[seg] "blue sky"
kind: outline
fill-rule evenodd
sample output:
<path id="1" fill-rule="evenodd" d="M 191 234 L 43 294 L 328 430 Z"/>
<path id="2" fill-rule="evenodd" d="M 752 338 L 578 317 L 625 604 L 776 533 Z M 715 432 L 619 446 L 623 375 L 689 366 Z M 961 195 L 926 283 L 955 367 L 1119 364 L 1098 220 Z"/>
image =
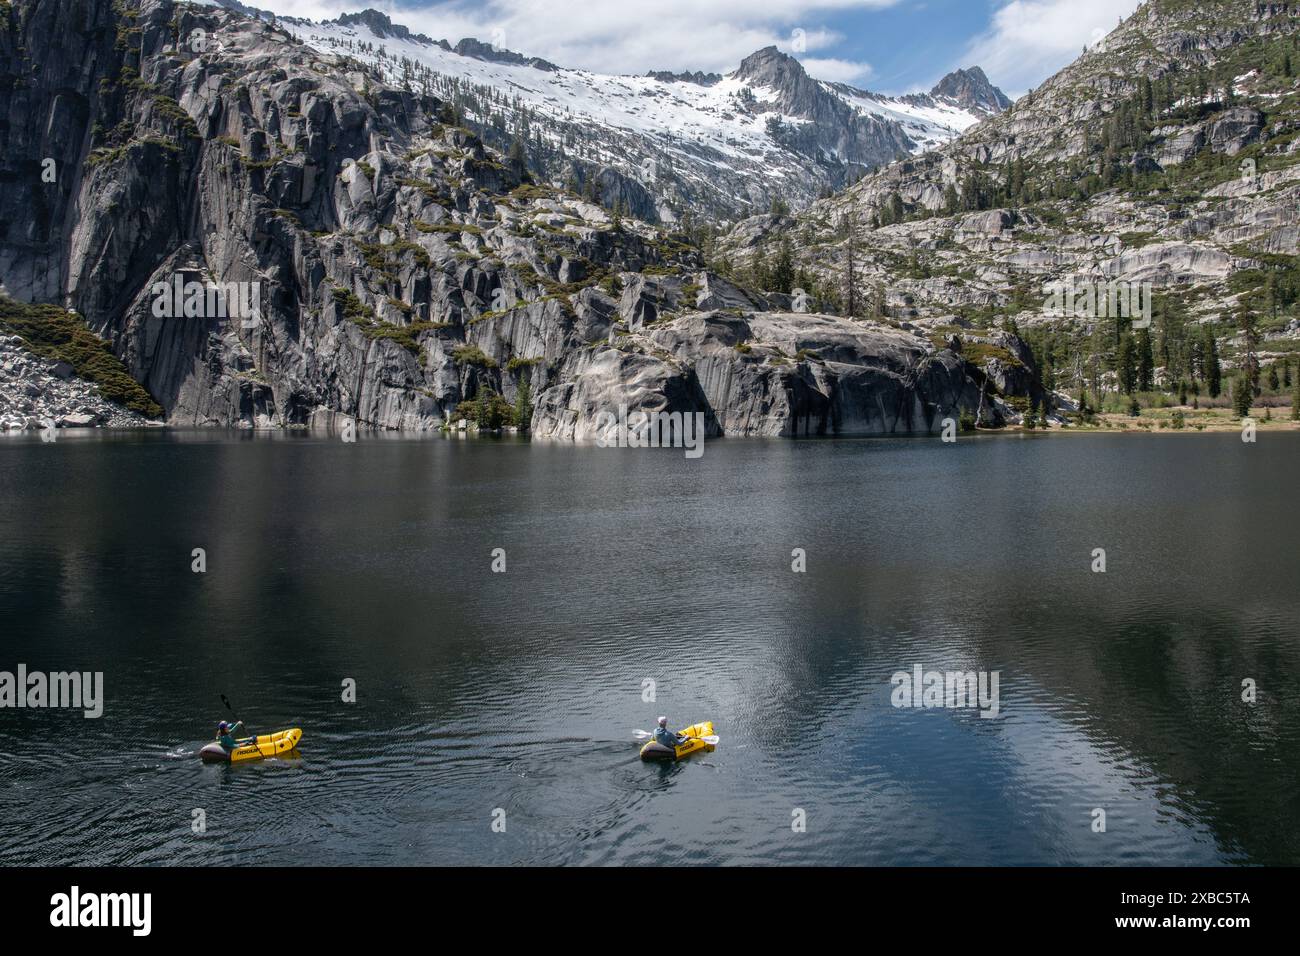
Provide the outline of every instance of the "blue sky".
<path id="1" fill-rule="evenodd" d="M 642 73 L 649 69 L 730 71 L 751 51 L 771 43 L 799 57 L 812 75 L 893 94 L 926 89 L 951 69 L 979 65 L 1006 93 L 1017 97 L 1075 58 L 1084 44 L 1097 40 L 1137 7 L 1139 0 L 396 0 L 245 0 L 276 13 L 322 19 L 371 6 L 433 39 L 498 38 L 507 48 L 552 60 L 560 65 L 614 73 Z"/>

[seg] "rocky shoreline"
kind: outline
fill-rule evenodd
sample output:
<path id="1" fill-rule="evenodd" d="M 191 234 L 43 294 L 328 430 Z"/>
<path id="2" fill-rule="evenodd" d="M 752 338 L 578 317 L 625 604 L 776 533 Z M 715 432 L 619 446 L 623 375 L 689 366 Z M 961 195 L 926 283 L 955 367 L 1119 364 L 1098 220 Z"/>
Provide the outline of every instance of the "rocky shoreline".
<path id="1" fill-rule="evenodd" d="M 162 425 L 103 398 L 95 385 L 76 377 L 70 363 L 41 358 L 25 348 L 20 336 L 0 334 L 0 431 L 42 430 L 52 423 L 55 428 L 105 427 L 109 428 L 156 427 Z"/>

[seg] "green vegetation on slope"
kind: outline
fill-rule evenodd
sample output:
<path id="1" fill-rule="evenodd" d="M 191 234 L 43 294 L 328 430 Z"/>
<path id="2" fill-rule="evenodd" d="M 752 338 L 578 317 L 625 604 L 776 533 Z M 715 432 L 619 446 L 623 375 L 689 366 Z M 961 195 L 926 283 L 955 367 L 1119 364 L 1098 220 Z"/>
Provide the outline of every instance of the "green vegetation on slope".
<path id="1" fill-rule="evenodd" d="M 114 356 L 108 343 L 92 333 L 77 316 L 57 307 L 48 305 L 26 305 L 0 295 L 0 329 L 20 336 L 31 351 L 43 358 L 68 362 L 78 377 L 97 385 L 102 396 L 106 399 L 150 418 L 161 418 L 164 410 L 143 387 L 132 378 L 121 361 Z"/>

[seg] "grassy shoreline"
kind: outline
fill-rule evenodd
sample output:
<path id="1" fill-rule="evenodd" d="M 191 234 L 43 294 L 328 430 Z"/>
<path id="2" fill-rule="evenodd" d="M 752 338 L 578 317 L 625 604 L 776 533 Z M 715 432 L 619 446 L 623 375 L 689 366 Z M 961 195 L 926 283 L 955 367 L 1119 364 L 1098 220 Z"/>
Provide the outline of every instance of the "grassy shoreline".
<path id="1" fill-rule="evenodd" d="M 1243 420 L 1226 408 L 1195 409 L 1189 406 L 1171 406 L 1162 408 L 1144 408 L 1138 417 L 1120 413 L 1103 413 L 1095 415 L 1093 421 L 1085 424 L 1071 423 L 1068 427 L 1056 426 L 1049 429 L 1019 429 L 1027 432 L 1032 431 L 1095 433 L 1158 433 L 1241 432 Z M 1300 431 L 1300 421 L 1292 421 L 1290 407 L 1270 407 L 1252 408 L 1250 417 L 1257 431 Z M 1180 412 L 1182 417 L 1182 425 L 1178 426 L 1175 416 Z M 1010 426 L 1010 430 L 1017 430 L 1017 426 Z"/>

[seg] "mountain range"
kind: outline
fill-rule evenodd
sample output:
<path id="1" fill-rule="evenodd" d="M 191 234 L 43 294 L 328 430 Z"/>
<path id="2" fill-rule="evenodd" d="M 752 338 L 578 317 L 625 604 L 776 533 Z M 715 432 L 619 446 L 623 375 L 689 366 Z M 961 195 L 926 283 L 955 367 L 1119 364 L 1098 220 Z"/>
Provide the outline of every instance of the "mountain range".
<path id="1" fill-rule="evenodd" d="M 1038 329 L 1035 351 L 1078 369 L 1086 362 L 1096 386 L 1114 366 L 1114 350 L 1085 344 L 1096 323 L 1059 321 L 1044 305 L 1052 287 L 1069 283 L 1149 285 L 1157 306 L 1154 328 L 1157 382 L 1197 384 L 1201 327 L 1223 340 L 1226 367 L 1292 360 L 1300 333 L 1294 309 L 1300 290 L 1295 258 L 1300 248 L 1300 102 L 1295 79 L 1300 63 L 1300 8 L 1293 4 L 1152 0 L 1121 22 L 1111 34 L 1017 103 L 930 152 L 889 165 L 791 217 L 753 216 L 721 239 L 726 259 L 752 266 L 782 242 L 790 246 L 793 268 L 807 268 L 823 309 L 847 307 L 846 262 L 853 259 L 854 313 L 924 324 L 942 338 L 966 328 L 998 323 Z"/>
<path id="2" fill-rule="evenodd" d="M 976 67 L 949 74 L 930 93 L 894 98 L 810 77 L 797 59 L 771 46 L 754 52 L 727 75 L 654 71 L 644 76 L 615 76 L 565 68 L 469 38 L 453 44 L 413 33 L 376 11 L 367 10 L 322 23 L 282 18 L 278 20 L 292 35 L 321 52 L 343 53 L 378 70 L 387 82 L 451 101 L 459 120 L 491 146 L 507 153 L 516 143 L 531 168 L 549 181 L 578 190 L 611 208 L 621 203 L 629 214 L 650 222 L 676 222 L 687 216 L 733 219 L 768 209 L 775 198 L 796 208 L 888 162 L 947 142 L 986 116 L 1002 111 L 1010 102 Z"/>
<path id="3" fill-rule="evenodd" d="M 947 419 L 996 428 L 1035 409 L 1059 422 L 1084 385 L 1098 402 L 1123 373 L 1134 330 L 1113 320 L 1055 322 L 1043 313 L 1043 282 L 1078 278 L 1151 284 L 1155 292 L 1154 349 L 1164 387 L 1210 385 L 1208 349 L 1253 372 L 1296 350 L 1296 15 L 1289 5 L 1151 0 L 1102 44 L 1012 105 L 974 68 L 948 76 L 928 95 L 891 99 L 810 78 L 796 60 L 770 47 L 750 55 L 731 73 L 602 78 L 465 39 L 454 45 L 414 34 L 371 10 L 324 24 L 270 17 L 244 7 L 153 0 L 38 0 L 0 8 L 0 80 L 7 102 L 0 138 L 0 424 L 120 422 L 101 402 L 177 425 L 415 429 L 494 427 L 511 416 L 543 438 L 598 438 L 602 410 L 702 412 L 710 435 L 871 434 L 938 431 Z"/>

